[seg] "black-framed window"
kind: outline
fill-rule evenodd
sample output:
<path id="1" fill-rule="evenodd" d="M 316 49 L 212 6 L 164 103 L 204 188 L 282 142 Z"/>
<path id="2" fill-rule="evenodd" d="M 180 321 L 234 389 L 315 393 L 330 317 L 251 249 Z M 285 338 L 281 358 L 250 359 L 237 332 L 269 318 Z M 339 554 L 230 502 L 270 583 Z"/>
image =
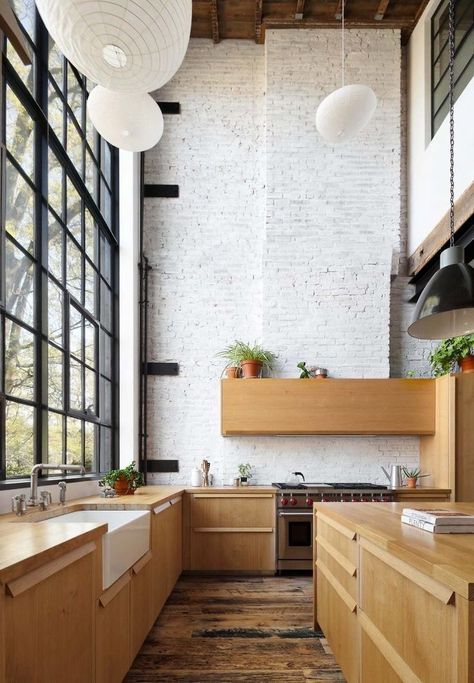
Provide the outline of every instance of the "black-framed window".
<path id="1" fill-rule="evenodd" d="M 449 42 L 449 19 L 448 14 L 449 0 L 441 0 L 431 20 L 431 119 L 431 133 L 433 137 L 448 114 L 449 108 L 449 59 L 450 55 Z M 454 100 L 456 101 L 474 75 L 474 5 L 472 0 L 455 0 L 454 11 L 455 35 L 454 84 Z"/>
<path id="2" fill-rule="evenodd" d="M 117 441 L 117 238 L 118 164 L 117 151 L 101 138 L 93 128 L 86 112 L 87 80 L 57 51 L 36 11 L 34 0 L 14 0 L 13 5 L 31 48 L 34 65 L 25 67 L 7 40 L 3 47 L 1 114 L 2 124 L 2 168 L 0 316 L 0 480 L 26 476 L 36 462 L 56 462 L 84 464 L 88 472 L 102 472 L 111 466 Z"/>

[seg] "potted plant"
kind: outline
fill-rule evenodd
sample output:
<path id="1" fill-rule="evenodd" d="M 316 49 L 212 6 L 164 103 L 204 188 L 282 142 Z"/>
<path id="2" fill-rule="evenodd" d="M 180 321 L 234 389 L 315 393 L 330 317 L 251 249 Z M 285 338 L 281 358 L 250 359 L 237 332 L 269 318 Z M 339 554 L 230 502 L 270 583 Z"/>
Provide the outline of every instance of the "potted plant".
<path id="1" fill-rule="evenodd" d="M 316 366 L 308 367 L 306 366 L 306 362 L 299 362 L 297 365 L 301 372 L 300 375 L 300 379 L 305 379 L 309 378 L 318 379 L 327 377 L 327 371 L 325 368 L 321 368 Z"/>
<path id="2" fill-rule="evenodd" d="M 257 378 L 261 376 L 263 370 L 271 371 L 275 358 L 274 354 L 265 350 L 259 345 L 251 345 L 237 339 L 236 341 L 217 354 L 217 356 L 222 357 L 228 360 L 227 368 L 236 367 L 240 368 L 241 373 L 244 378 Z"/>
<path id="3" fill-rule="evenodd" d="M 248 463 L 244 464 L 240 464 L 238 467 L 240 478 L 241 485 L 248 485 L 250 480 L 253 475 L 252 470 L 252 466 Z"/>
<path id="4" fill-rule="evenodd" d="M 110 470 L 99 482 L 99 486 L 108 486 L 115 489 L 117 495 L 133 495 L 136 489 L 144 485 L 143 475 L 139 471 L 135 469 L 135 462 L 122 469 Z"/>
<path id="5" fill-rule="evenodd" d="M 417 480 L 420 478 L 430 476 L 427 474 L 421 474 L 419 468 L 409 469 L 403 466 L 402 470 L 406 478 L 407 482 L 407 488 L 416 488 L 417 484 Z"/>
<path id="6" fill-rule="evenodd" d="M 430 355 L 430 362 L 435 378 L 454 371 L 457 363 L 462 372 L 474 372 L 474 334 L 467 335 L 443 340 L 434 350 Z"/>

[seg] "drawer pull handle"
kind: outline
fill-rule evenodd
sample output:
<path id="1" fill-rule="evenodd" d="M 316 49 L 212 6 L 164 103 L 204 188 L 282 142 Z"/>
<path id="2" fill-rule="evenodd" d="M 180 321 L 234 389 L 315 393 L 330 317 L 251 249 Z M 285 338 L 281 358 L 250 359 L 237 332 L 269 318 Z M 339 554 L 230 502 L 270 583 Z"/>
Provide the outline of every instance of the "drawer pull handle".
<path id="1" fill-rule="evenodd" d="M 316 539 L 317 545 L 324 549 L 345 571 L 351 576 L 355 577 L 357 573 L 357 567 L 352 563 L 339 551 L 335 548 L 322 537 L 317 536 Z"/>
<path id="2" fill-rule="evenodd" d="M 357 611 L 357 604 L 356 602 L 339 582 L 331 573 L 330 571 L 322 561 L 318 559 L 316 563 L 317 570 L 325 577 L 336 593 L 346 605 L 352 614 Z"/>

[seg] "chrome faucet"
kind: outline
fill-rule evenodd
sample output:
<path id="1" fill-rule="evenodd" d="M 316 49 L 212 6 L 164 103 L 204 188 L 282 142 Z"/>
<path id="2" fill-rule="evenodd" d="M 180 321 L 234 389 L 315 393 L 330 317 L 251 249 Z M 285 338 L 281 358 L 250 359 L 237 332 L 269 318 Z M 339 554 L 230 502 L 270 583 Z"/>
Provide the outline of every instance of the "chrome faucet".
<path id="1" fill-rule="evenodd" d="M 30 495 L 28 502 L 28 506 L 31 507 L 38 505 L 37 491 L 38 485 L 38 476 L 40 471 L 45 470 L 60 470 L 64 472 L 69 471 L 80 472 L 84 475 L 86 471 L 83 465 L 73 465 L 57 463 L 58 464 L 48 463 L 41 463 L 33 466 L 31 472 Z"/>
<path id="2" fill-rule="evenodd" d="M 58 484 L 59 490 L 59 504 L 61 505 L 65 505 L 66 497 L 66 482 L 61 480 Z"/>

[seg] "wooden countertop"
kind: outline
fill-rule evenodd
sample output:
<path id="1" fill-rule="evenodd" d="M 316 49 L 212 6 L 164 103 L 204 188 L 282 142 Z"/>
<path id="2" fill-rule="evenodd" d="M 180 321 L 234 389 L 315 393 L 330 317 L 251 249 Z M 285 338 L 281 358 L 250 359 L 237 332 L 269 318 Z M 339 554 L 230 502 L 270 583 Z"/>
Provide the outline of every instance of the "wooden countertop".
<path id="1" fill-rule="evenodd" d="M 69 512 L 86 509 L 111 509 L 119 510 L 128 509 L 149 510 L 172 499 L 186 491 L 192 493 L 240 493 L 245 495 L 264 492 L 276 493 L 272 486 L 261 487 L 257 486 L 237 487 L 204 487 L 188 488 L 181 486 L 147 486 L 137 490 L 134 495 L 109 498 L 105 498 L 100 495 L 71 500 L 65 506 L 53 505 L 44 513 L 36 509 L 29 509 L 26 515 L 18 517 L 11 513 L 0 516 L 0 582 L 3 583 L 20 574 L 31 570 L 93 540 L 99 539 L 107 530 L 107 524 L 95 523 L 72 523 L 45 525 L 37 525 L 37 522 Z"/>
<path id="2" fill-rule="evenodd" d="M 474 600 L 474 534 L 433 534 L 402 523 L 400 519 L 402 509 L 408 507 L 406 503 L 314 503 L 316 515 L 326 515 L 362 537 L 368 539 L 425 574 L 448 586 L 467 599 Z M 417 507 L 428 509 L 448 509 L 474 514 L 474 503 L 418 502 Z"/>

